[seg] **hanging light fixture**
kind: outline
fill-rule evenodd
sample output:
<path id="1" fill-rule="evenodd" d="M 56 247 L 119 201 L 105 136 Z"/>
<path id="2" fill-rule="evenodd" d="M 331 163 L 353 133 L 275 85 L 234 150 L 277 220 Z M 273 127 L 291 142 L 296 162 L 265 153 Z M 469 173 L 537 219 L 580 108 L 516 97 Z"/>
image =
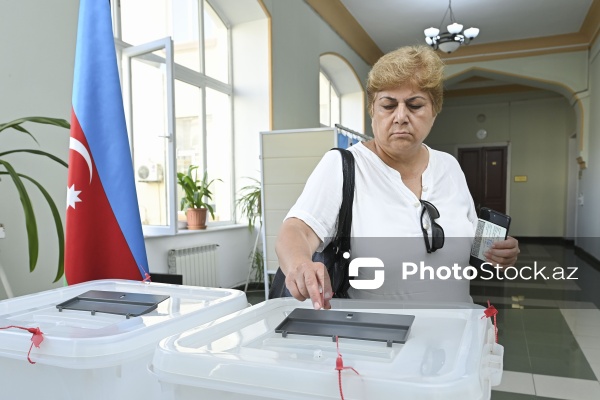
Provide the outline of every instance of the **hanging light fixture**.
<path id="1" fill-rule="evenodd" d="M 450 23 L 447 27 L 447 31 L 440 34 L 440 29 L 432 27 L 424 30 L 425 38 L 426 43 L 431 46 L 434 50 L 438 49 L 446 53 L 451 53 L 458 49 L 462 45 L 468 45 L 472 39 L 476 38 L 479 33 L 479 29 L 474 27 L 463 30 L 463 25 L 456 22 L 453 11 L 451 7 L 451 0 L 449 0 L 449 5 L 444 15 L 440 24 L 440 28 L 442 27 L 448 13 L 450 17 Z"/>

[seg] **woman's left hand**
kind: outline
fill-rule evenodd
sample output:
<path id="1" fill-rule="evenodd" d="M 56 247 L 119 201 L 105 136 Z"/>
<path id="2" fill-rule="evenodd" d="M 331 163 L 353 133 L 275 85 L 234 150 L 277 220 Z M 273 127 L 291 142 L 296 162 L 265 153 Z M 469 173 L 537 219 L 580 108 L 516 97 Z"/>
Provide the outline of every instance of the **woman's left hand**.
<path id="1" fill-rule="evenodd" d="M 494 242 L 490 250 L 488 250 L 485 254 L 488 262 L 499 265 L 505 267 L 514 266 L 520 251 L 518 244 L 518 242 L 515 238 L 508 236 L 506 240 Z"/>

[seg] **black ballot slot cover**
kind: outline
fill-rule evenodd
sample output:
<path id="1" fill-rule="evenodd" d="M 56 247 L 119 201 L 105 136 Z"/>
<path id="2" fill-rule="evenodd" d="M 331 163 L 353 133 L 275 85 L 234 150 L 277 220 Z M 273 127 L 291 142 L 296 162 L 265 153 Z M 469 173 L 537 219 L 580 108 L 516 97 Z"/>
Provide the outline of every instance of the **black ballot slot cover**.
<path id="1" fill-rule="evenodd" d="M 167 295 L 162 295 L 109 291 L 91 290 L 55 306 L 60 310 L 72 310 L 87 311 L 93 314 L 97 312 L 121 315 L 125 315 L 127 317 L 143 315 L 157 308 L 158 304 L 171 297 Z"/>
<path id="2" fill-rule="evenodd" d="M 387 342 L 388 347 L 395 343 L 406 343 L 415 315 L 389 314 L 331 310 L 316 310 L 300 308 L 295 308 L 275 329 L 275 333 L 282 333 L 283 338 L 290 334 L 321 336 L 332 337 L 333 341 L 336 337 Z"/>

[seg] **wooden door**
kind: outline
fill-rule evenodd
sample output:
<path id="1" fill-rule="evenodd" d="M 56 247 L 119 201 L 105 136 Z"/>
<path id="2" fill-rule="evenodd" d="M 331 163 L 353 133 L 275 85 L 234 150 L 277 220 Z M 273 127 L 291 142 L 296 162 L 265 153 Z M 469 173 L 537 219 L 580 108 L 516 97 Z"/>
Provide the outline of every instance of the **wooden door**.
<path id="1" fill-rule="evenodd" d="M 507 168 L 507 147 L 497 147 L 465 148 L 459 149 L 458 159 L 465 176 L 478 213 L 481 207 L 487 207 L 503 213 L 506 213 L 506 190 Z"/>

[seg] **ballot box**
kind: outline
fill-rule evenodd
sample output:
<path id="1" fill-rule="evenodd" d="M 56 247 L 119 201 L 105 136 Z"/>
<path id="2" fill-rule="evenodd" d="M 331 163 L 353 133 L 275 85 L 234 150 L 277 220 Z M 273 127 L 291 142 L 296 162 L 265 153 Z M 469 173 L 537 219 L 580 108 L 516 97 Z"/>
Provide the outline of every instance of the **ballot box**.
<path id="1" fill-rule="evenodd" d="M 208 288 L 119 280 L 99 280 L 0 301 L 0 329 L 0 348 L 0 386 L 3 399 L 75 399 L 80 400 L 161 399 L 161 388 L 157 379 L 148 369 L 156 346 L 161 339 L 207 323 L 248 306 L 244 292 L 231 289 Z"/>
<path id="2" fill-rule="evenodd" d="M 432 304 L 345 300 L 332 300 L 332 310 L 313 310 L 310 303 L 287 298 L 266 301 L 218 320 L 162 340 L 156 350 L 150 368 L 162 384 L 163 399 L 340 399 L 343 392 L 344 399 L 385 399 L 398 398 L 416 400 L 435 399 L 490 400 L 491 387 L 499 384 L 502 376 L 503 347 L 495 343 L 494 327 L 490 320 L 484 317 L 484 308 L 473 304 L 459 303 Z"/>

